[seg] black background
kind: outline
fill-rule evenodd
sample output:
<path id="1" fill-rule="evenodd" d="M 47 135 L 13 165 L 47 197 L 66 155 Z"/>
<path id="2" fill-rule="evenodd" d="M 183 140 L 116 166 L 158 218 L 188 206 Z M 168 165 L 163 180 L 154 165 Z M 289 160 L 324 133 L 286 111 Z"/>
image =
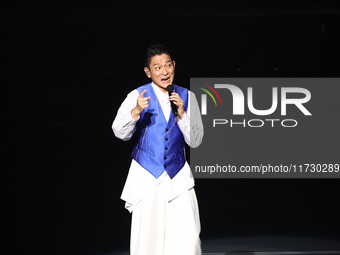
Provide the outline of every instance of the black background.
<path id="1" fill-rule="evenodd" d="M 130 216 L 120 196 L 129 167 L 132 142 L 124 142 L 114 137 L 111 126 L 119 106 L 128 92 L 149 81 L 143 72 L 143 56 L 148 45 L 155 43 L 166 43 L 173 51 L 177 62 L 175 83 L 189 88 L 189 77 L 339 77 L 339 6 L 332 1 L 297 1 L 293 3 L 265 1 L 239 1 L 235 3 L 213 3 L 209 4 L 149 1 L 145 2 L 103 5 L 95 4 L 58 4 L 50 2 L 40 5 L 22 1 L 1 11 L 3 32 L 5 72 L 5 91 L 2 95 L 8 102 L 4 111 L 4 136 L 11 141 L 4 158 L 10 162 L 2 168 L 2 220 L 1 235 L 5 241 L 16 240 L 13 249 L 22 249 L 40 254 L 90 254 L 129 248 Z M 273 234 L 318 236 L 339 240 L 339 211 L 337 207 L 340 188 L 339 180 L 266 179 L 198 179 L 195 184 L 200 208 L 203 246 L 205 239 L 224 236 Z"/>

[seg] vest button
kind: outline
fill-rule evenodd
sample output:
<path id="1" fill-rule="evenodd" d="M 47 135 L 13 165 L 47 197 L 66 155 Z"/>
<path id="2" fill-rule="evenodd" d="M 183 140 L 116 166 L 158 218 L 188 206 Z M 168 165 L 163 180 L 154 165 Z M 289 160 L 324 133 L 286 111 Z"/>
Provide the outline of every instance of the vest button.
<path id="1" fill-rule="evenodd" d="M 164 165 L 165 170 L 167 167 L 167 165 Z"/>
<path id="2" fill-rule="evenodd" d="M 168 150 L 168 147 L 165 147 L 165 150 Z"/>
<path id="3" fill-rule="evenodd" d="M 168 127 L 167 129 L 166 127 L 166 131 L 169 131 Z"/>
<path id="4" fill-rule="evenodd" d="M 166 160 L 167 158 L 165 155 L 164 159 Z"/>
<path id="5" fill-rule="evenodd" d="M 166 141 L 168 141 L 168 138 L 165 138 Z"/>

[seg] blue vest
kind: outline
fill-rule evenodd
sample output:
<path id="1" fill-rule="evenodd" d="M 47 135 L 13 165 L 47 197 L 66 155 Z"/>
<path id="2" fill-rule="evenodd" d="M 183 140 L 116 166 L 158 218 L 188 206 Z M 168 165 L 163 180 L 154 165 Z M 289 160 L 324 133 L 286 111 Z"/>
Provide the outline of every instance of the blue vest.
<path id="1" fill-rule="evenodd" d="M 185 155 L 185 145 L 183 135 L 179 128 L 172 112 L 170 112 L 170 117 L 167 123 L 162 110 L 162 109 L 151 83 L 149 83 L 136 89 L 140 93 L 147 88 L 147 92 L 144 94 L 144 98 L 150 96 L 149 105 L 141 114 L 139 120 L 136 125 L 136 130 L 137 142 L 132 153 L 132 158 L 136 160 L 139 164 L 152 174 L 157 179 L 165 170 L 171 179 L 180 171 L 186 162 Z M 188 102 L 188 90 L 184 88 L 174 85 L 175 92 L 179 94 L 184 103 L 184 108 L 187 112 Z"/>

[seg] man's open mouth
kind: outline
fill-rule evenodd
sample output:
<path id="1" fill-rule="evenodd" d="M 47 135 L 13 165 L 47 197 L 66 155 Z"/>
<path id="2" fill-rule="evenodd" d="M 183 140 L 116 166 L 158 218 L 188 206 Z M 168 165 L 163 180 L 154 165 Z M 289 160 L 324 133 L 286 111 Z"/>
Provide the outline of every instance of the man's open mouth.
<path id="1" fill-rule="evenodd" d="M 166 82 L 170 80 L 170 77 L 166 77 L 161 79 L 162 82 Z"/>

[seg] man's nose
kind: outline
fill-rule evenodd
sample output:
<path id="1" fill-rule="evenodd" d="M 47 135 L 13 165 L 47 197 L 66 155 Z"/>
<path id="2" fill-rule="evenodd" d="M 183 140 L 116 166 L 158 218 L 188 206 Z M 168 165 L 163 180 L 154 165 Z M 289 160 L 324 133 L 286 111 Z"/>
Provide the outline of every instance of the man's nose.
<path id="1" fill-rule="evenodd" d="M 167 75 L 168 74 L 168 70 L 164 67 L 162 69 L 162 73 L 163 75 Z"/>

